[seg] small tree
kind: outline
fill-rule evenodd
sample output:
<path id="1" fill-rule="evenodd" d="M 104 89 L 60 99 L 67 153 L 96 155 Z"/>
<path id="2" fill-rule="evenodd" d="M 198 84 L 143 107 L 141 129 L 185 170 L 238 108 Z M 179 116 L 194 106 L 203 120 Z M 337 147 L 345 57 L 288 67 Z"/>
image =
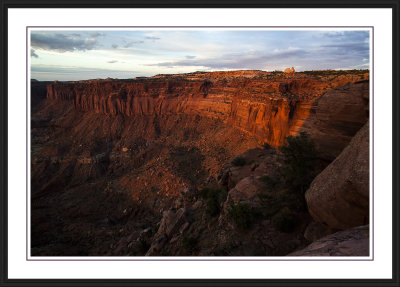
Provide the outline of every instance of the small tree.
<path id="1" fill-rule="evenodd" d="M 280 170 L 286 185 L 289 191 L 299 191 L 303 196 L 315 176 L 316 152 L 314 143 L 310 140 L 304 131 L 297 136 L 288 136 L 285 143 L 279 149 L 283 155 L 283 165 Z"/>
<path id="2" fill-rule="evenodd" d="M 263 144 L 263 148 L 267 150 L 272 148 L 270 144 L 268 142 L 264 142 Z"/>
<path id="3" fill-rule="evenodd" d="M 229 215 L 231 219 L 235 222 L 236 226 L 240 229 L 249 229 L 252 225 L 255 220 L 256 214 L 255 209 L 254 211 L 253 207 L 246 203 L 243 203 L 239 202 L 239 203 L 231 205 L 228 210 Z"/>
<path id="4" fill-rule="evenodd" d="M 246 163 L 246 159 L 241 156 L 237 156 L 239 157 L 234 158 L 231 163 L 235 166 L 244 166 Z"/>
<path id="5" fill-rule="evenodd" d="M 284 232 L 292 232 L 296 225 L 295 218 L 294 214 L 292 213 L 288 207 L 284 207 L 284 208 L 279 211 L 279 212 L 275 214 L 272 220 L 275 226 L 279 231 Z"/>
<path id="6" fill-rule="evenodd" d="M 214 189 L 206 187 L 202 189 L 201 188 L 200 194 L 202 198 L 206 200 L 207 207 L 206 208 L 206 213 L 211 216 L 217 216 L 220 212 L 220 207 L 221 203 L 225 201 L 227 196 L 227 192 L 223 189 Z"/>

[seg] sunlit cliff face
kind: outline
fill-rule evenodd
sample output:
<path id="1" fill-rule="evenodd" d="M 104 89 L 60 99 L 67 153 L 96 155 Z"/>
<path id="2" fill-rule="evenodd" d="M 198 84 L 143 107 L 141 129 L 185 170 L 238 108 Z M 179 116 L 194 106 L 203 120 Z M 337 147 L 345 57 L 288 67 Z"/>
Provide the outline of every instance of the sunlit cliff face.
<path id="1" fill-rule="evenodd" d="M 186 76 L 159 77 L 129 81 L 98 80 L 73 83 L 61 83 L 49 84 L 47 88 L 47 98 L 67 100 L 77 109 L 83 111 L 93 110 L 97 113 L 112 115 L 137 116 L 151 116 L 177 114 L 197 115 L 213 119 L 217 119 L 250 135 L 255 137 L 262 142 L 267 142 L 273 146 L 277 146 L 281 144 L 286 136 L 292 133 L 296 133 L 310 114 L 311 104 L 328 90 L 348 82 L 354 82 L 368 77 L 368 72 L 363 72 L 359 74 L 341 75 L 334 73 L 321 77 L 310 77 L 303 73 L 277 75 L 264 72 L 247 72 L 244 77 L 242 71 L 236 73 L 230 72 L 190 74 Z"/>

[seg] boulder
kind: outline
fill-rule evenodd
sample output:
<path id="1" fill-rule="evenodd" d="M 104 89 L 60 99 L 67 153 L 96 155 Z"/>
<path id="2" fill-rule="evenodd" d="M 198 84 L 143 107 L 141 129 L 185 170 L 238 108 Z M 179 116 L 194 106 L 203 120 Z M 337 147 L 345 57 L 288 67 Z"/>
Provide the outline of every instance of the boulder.
<path id="1" fill-rule="evenodd" d="M 322 238 L 314 242 L 305 248 L 301 250 L 291 253 L 287 256 L 369 256 L 369 225 L 365 225 L 342 231 L 340 231 Z"/>
<path id="2" fill-rule="evenodd" d="M 247 177 L 251 175 L 257 176 L 266 175 L 270 170 L 274 170 L 277 164 L 277 160 L 276 159 L 278 156 L 276 152 L 273 148 L 267 150 L 265 149 L 256 148 L 254 149 L 250 149 L 239 156 L 244 159 L 246 163 L 242 166 L 235 166 L 232 161 L 227 163 L 223 165 L 218 174 L 216 180 L 218 185 L 226 189 L 226 190 L 230 190 L 236 186 L 240 181 Z"/>
<path id="3" fill-rule="evenodd" d="M 236 204 L 240 202 L 245 202 L 251 205 L 255 205 L 259 202 L 258 195 L 265 189 L 265 185 L 258 179 L 254 178 L 252 175 L 243 179 L 233 188 L 228 193 L 226 202 L 224 204 L 224 209 L 227 210 L 231 204 Z"/>
<path id="4" fill-rule="evenodd" d="M 352 138 L 357 132 L 367 121 L 369 117 L 369 81 L 361 81 L 363 82 L 349 83 L 332 89 L 327 92 L 312 104 L 310 115 L 303 125 L 299 128 L 299 132 L 306 132 L 314 142 L 318 152 L 318 156 L 324 160 L 331 161 L 336 158 L 349 143 Z"/>
<path id="5" fill-rule="evenodd" d="M 369 223 L 369 122 L 354 136 L 350 143 L 336 159 L 315 178 L 308 189 L 305 194 L 309 212 L 316 221 L 326 224 L 333 229 L 340 230 Z"/>

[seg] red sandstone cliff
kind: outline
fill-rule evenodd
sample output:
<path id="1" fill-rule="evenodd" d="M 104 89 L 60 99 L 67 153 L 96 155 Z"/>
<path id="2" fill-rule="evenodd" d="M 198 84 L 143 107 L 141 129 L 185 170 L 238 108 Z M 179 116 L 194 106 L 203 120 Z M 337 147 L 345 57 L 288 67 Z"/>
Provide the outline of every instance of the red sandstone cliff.
<path id="1" fill-rule="evenodd" d="M 56 82 L 47 86 L 47 99 L 70 100 L 77 109 L 83 111 L 94 110 L 98 113 L 114 115 L 121 114 L 128 116 L 143 115 L 193 114 L 220 120 L 274 146 L 280 145 L 286 136 L 299 130 L 309 116 L 314 101 L 327 91 L 337 86 L 363 79 L 368 77 L 368 71 L 360 71 L 356 73 L 339 74 L 333 71 L 316 75 L 304 73 L 299 73 L 289 78 L 284 73 L 270 73 L 258 71 L 239 71 L 235 72 L 196 73 L 166 76 L 162 75 L 150 78 L 130 80 L 96 80 L 73 82 Z"/>

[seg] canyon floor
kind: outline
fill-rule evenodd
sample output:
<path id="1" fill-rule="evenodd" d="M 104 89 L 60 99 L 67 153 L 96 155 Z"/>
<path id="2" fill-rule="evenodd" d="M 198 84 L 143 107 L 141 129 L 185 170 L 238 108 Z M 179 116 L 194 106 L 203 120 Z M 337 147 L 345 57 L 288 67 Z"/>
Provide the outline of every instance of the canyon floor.
<path id="1" fill-rule="evenodd" d="M 127 80 L 110 79 L 69 82 L 31 82 L 31 256 L 282 256 L 290 254 L 310 256 L 310 250 L 302 255 L 302 249 L 326 236 L 368 224 L 368 198 L 365 194 L 365 174 L 369 175 L 368 155 L 358 149 L 368 140 L 359 134 L 369 119 L 369 73 L 366 69 L 345 71 L 318 71 L 295 73 L 244 71 L 179 74 Z M 316 153 L 315 164 L 312 170 L 315 179 L 300 201 L 286 193 L 284 179 L 279 171 L 285 159 L 278 147 L 285 144 L 287 136 L 296 136 L 304 131 L 315 145 Z M 322 195 L 314 196 L 313 187 L 328 181 L 324 176 L 328 168 L 339 175 L 339 170 L 349 170 L 329 184 L 350 191 L 344 196 L 336 190 L 327 190 L 325 194 L 344 198 L 340 207 L 327 200 L 319 201 Z M 327 255 L 369 255 L 364 246 L 368 239 L 365 227 L 353 230 L 354 253 L 340 250 Z M 352 159 L 352 164 L 361 163 L 355 168 L 339 156 L 344 152 L 361 156 Z M 280 218 L 289 219 L 289 227 L 279 224 Z M 353 176 L 354 169 L 363 171 L 362 175 Z M 326 209 L 320 207 L 329 202 Z M 320 186 L 314 190 L 325 190 Z"/>

